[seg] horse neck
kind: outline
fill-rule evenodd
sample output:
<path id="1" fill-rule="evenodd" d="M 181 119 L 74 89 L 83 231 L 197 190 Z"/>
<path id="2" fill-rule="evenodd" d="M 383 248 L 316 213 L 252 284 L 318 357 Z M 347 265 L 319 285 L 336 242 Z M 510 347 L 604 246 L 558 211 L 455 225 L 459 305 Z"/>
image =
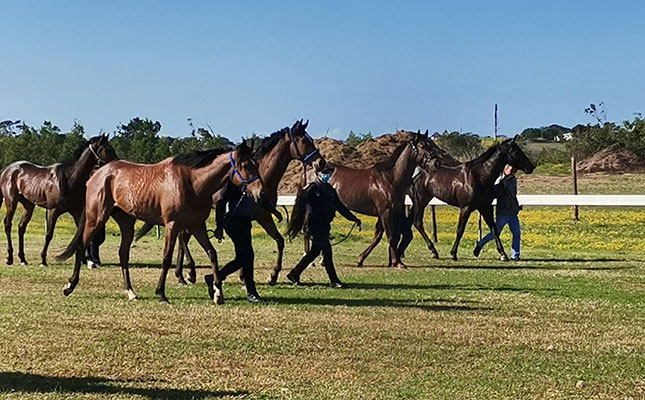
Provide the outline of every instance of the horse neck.
<path id="1" fill-rule="evenodd" d="M 503 154 L 499 148 L 493 152 L 489 158 L 481 163 L 481 167 L 478 174 L 480 182 L 485 185 L 493 185 L 498 176 L 500 175 L 503 169 L 506 164 L 506 160 L 504 159 Z"/>
<path id="2" fill-rule="evenodd" d="M 290 162 L 294 159 L 289 150 L 289 144 L 283 138 L 270 152 L 258 161 L 259 171 L 262 178 L 263 188 L 264 193 L 268 196 L 277 195 L 278 187 L 280 181 L 287 169 Z"/>
<path id="3" fill-rule="evenodd" d="M 415 155 L 413 150 L 410 146 L 406 146 L 406 148 L 402 151 L 397 159 L 394 164 L 392 169 L 393 177 L 393 181 L 396 186 L 409 186 L 416 166 Z"/>
<path id="4" fill-rule="evenodd" d="M 73 187 L 78 184 L 86 182 L 88 180 L 93 169 L 96 164 L 96 160 L 94 156 L 87 147 L 83 152 L 79 158 L 72 165 L 68 166 L 65 174 L 68 178 L 68 183 L 69 187 Z"/>
<path id="5" fill-rule="evenodd" d="M 214 193 L 222 187 L 229 181 L 231 168 L 229 157 L 229 153 L 225 153 L 218 156 L 208 165 L 200 168 L 190 169 L 192 185 L 196 195 L 201 198 L 210 199 Z"/>

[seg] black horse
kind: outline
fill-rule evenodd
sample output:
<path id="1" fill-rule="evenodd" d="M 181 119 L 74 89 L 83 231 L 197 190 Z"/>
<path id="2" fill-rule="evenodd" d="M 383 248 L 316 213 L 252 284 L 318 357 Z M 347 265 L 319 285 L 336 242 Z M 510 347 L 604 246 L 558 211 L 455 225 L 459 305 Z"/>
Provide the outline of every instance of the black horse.
<path id="1" fill-rule="evenodd" d="M 478 157 L 465 163 L 460 164 L 447 154 L 440 152 L 435 152 L 435 157 L 426 160 L 424 166 L 425 172 L 415 180 L 410 192 L 413 205 L 410 215 L 414 224 L 421 233 L 434 256 L 438 257 L 437 251 L 423 229 L 423 216 L 426 205 L 434 197 L 460 209 L 460 214 L 456 238 L 451 253 L 453 260 L 457 260 L 457 250 L 468 220 L 472 212 L 476 210 L 480 212 L 486 223 L 494 234 L 498 252 L 504 260 L 508 259 L 501 243 L 494 219 L 494 215 L 492 202 L 495 197 L 494 183 L 507 163 L 529 174 L 532 173 L 535 167 L 517 144 L 514 137 L 490 148 Z M 379 243 L 382 233 L 377 231 L 368 250 L 372 249 Z M 407 239 L 399 245 L 397 252 L 402 255 L 411 241 Z"/>

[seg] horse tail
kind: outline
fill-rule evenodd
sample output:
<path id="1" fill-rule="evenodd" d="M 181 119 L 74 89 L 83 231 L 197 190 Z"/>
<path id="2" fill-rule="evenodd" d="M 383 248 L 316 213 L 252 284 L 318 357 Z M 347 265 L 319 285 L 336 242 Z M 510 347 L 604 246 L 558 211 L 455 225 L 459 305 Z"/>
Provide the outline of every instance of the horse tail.
<path id="1" fill-rule="evenodd" d="M 58 262 L 66 260 L 71 257 L 82 244 L 84 230 L 86 218 L 85 213 L 85 209 L 83 209 L 76 232 L 74 236 L 71 241 L 63 252 L 55 257 Z"/>
<path id="2" fill-rule="evenodd" d="M 288 225 L 287 236 L 292 240 L 302 231 L 305 221 L 307 206 L 307 194 L 306 190 L 304 191 L 300 191 L 296 198 L 292 213 L 291 219 L 289 220 Z"/>
<path id="3" fill-rule="evenodd" d="M 148 233 L 152 230 L 155 225 L 156 224 L 148 223 L 150 222 L 145 222 L 143 226 L 137 231 L 134 238 L 135 242 L 138 241 Z"/>

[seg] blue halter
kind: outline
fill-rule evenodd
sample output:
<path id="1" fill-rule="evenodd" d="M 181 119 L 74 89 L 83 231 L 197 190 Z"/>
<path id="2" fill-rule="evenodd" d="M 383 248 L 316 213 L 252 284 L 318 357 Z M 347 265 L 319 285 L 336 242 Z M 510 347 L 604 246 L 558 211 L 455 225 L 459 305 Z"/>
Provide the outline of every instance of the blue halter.
<path id="1" fill-rule="evenodd" d="M 245 179 L 240 172 L 235 166 L 235 163 L 233 157 L 233 152 L 230 152 L 229 155 L 231 170 L 229 179 L 232 180 L 234 176 L 236 176 L 242 181 L 242 185 L 243 191 L 244 191 L 247 185 L 259 179 L 261 177 L 258 175 L 254 176 L 248 179 Z"/>
<path id="2" fill-rule="evenodd" d="M 309 153 L 303 156 L 300 152 L 296 144 L 294 135 L 291 128 L 289 128 L 288 133 L 291 143 L 294 147 L 296 154 L 296 155 L 300 161 L 304 164 L 305 164 L 309 163 L 312 159 L 318 155 L 319 155 L 319 150 L 317 149 L 316 148 Z"/>

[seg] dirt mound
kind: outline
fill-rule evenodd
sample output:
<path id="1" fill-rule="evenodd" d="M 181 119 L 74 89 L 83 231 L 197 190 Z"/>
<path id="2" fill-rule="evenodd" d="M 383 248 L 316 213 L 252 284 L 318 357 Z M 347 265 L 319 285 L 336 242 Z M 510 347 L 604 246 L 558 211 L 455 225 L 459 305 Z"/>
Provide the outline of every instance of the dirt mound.
<path id="1" fill-rule="evenodd" d="M 325 138 L 315 139 L 316 146 L 327 161 L 355 168 L 366 168 L 385 160 L 391 155 L 397 146 L 412 138 L 413 133 L 405 131 L 397 131 L 396 133 L 383 135 L 377 138 L 371 139 L 363 143 L 356 147 L 351 146 L 342 141 L 330 138 Z M 279 194 L 295 194 L 303 182 L 303 169 L 300 161 L 292 161 L 289 166 L 279 185 Z"/>
<path id="2" fill-rule="evenodd" d="M 621 147 L 616 143 L 596 153 L 590 157 L 582 161 L 578 165 L 578 171 L 585 173 L 604 172 L 620 173 L 645 170 L 645 161 L 632 152 Z"/>

